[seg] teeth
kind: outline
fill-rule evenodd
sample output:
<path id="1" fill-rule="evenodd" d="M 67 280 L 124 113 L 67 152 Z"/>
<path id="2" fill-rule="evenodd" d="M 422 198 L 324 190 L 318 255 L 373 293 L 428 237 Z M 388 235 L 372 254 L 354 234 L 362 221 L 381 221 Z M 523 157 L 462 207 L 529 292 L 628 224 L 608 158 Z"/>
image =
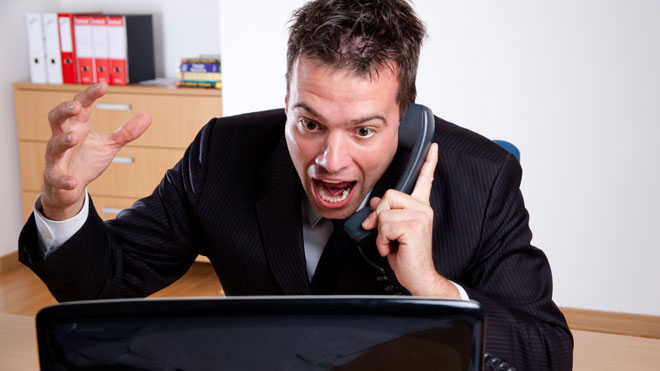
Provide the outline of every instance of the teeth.
<path id="1" fill-rule="evenodd" d="M 343 181 L 335 180 L 322 180 L 322 182 L 333 184 L 338 184 L 342 182 Z"/>
<path id="2" fill-rule="evenodd" d="M 351 188 L 351 187 L 348 188 L 343 191 L 340 196 L 334 197 L 327 195 L 324 191 L 322 187 L 319 187 L 318 190 L 319 196 L 324 200 L 328 202 L 335 203 L 340 202 L 346 199 L 348 195 Z"/>

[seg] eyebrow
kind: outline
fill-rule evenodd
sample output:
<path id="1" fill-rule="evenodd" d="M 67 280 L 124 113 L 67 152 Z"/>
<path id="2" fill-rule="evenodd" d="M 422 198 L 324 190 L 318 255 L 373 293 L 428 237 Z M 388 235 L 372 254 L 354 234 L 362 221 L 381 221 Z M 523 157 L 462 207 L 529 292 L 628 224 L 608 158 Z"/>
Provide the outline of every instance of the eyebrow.
<path id="1" fill-rule="evenodd" d="M 382 115 L 378 114 L 371 115 L 352 120 L 349 122 L 353 125 L 359 124 L 373 120 L 379 120 L 383 122 L 387 127 L 387 121 Z M 303 102 L 298 102 L 292 107 L 295 109 L 300 108 L 308 112 L 313 116 L 314 116 L 322 121 L 328 121 L 324 117 Z"/>
<path id="2" fill-rule="evenodd" d="M 321 115 L 313 109 L 302 102 L 299 102 L 295 104 L 293 108 L 296 109 L 296 108 L 300 108 L 308 112 L 313 116 L 314 116 L 322 121 L 326 121 L 326 119 Z"/>

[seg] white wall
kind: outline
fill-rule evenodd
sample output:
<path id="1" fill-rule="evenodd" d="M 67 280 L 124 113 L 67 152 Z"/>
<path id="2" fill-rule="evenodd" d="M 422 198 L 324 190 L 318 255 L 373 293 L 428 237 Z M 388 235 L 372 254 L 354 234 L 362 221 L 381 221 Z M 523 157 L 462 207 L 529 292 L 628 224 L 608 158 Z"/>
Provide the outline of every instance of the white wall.
<path id="1" fill-rule="evenodd" d="M 18 237 L 23 222 L 18 157 L 18 152 L 12 89 L 11 83 L 15 81 L 24 81 L 29 79 L 29 67 L 27 45 L 27 36 L 25 20 L 25 13 L 54 10 L 52 6 L 47 0 L 31 1 L 4 2 L 0 3 L 0 24 L 2 28 L 0 35 L 0 50 L 4 50 L 0 73 L 0 138 L 0 192 L 0 237 L 0 256 L 6 255 L 16 250 Z"/>
<path id="2" fill-rule="evenodd" d="M 0 175 L 0 205 L 0 256 L 16 251 L 18 235 L 23 224 L 21 205 L 20 186 L 15 119 L 11 83 L 17 81 L 29 81 L 29 71 L 25 17 L 26 12 L 71 12 L 96 11 L 126 13 L 149 13 L 154 15 L 154 30 L 157 77 L 167 76 L 172 77 L 176 75 L 176 66 L 181 57 L 189 57 L 201 54 L 220 54 L 219 0 L 207 0 L 182 1 L 174 0 L 126 0 L 104 1 L 69 0 L 52 1 L 46 0 L 25 0 L 23 1 L 4 1 L 0 3 L 0 50 L 5 51 L 0 74 L 0 119 L 3 123 L 0 127 Z M 45 116 L 43 124 L 47 124 Z"/>
<path id="3" fill-rule="evenodd" d="M 488 136 L 511 140 L 521 149 L 524 174 L 522 189 L 530 212 L 535 244 L 549 255 L 554 274 L 556 302 L 563 306 L 660 315 L 660 280 L 655 273 L 660 256 L 660 166 L 656 163 L 660 156 L 660 111 L 660 2 L 654 0 L 616 1 L 449 1 L 416 0 L 416 8 L 428 26 L 429 36 L 423 51 L 418 78 L 419 101 L 430 106 L 437 115 Z M 224 111 L 226 115 L 283 106 L 286 38 L 286 20 L 302 0 L 243 2 L 220 0 Z"/>
<path id="4" fill-rule="evenodd" d="M 273 108 L 283 107 L 285 95 L 286 49 L 288 20 L 290 19 L 292 11 L 306 2 L 305 0 L 251 1 L 251 2 L 228 0 L 220 0 L 221 49 L 223 76 L 223 115 L 230 115 Z M 232 54 L 225 57 L 224 53 Z"/>
<path id="5" fill-rule="evenodd" d="M 550 258 L 555 278 L 555 297 L 559 305 L 660 315 L 660 281 L 655 273 L 660 256 L 660 195 L 660 167 L 656 162 L 660 157 L 658 120 L 660 91 L 660 21 L 660 1 L 575 1 L 529 2 L 514 1 L 442 2 L 418 1 L 421 14 L 435 14 L 426 18 L 430 34 L 420 73 L 420 101 L 429 102 L 439 114 L 493 138 L 508 138 L 521 148 L 524 171 L 523 189 L 530 212 L 535 244 L 544 249 Z"/>

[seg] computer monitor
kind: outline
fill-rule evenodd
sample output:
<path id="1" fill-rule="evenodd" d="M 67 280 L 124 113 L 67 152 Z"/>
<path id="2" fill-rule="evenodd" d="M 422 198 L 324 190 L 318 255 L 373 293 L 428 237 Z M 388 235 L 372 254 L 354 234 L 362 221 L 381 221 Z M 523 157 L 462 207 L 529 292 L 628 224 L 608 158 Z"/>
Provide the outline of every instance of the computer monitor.
<path id="1" fill-rule="evenodd" d="M 484 332 L 484 314 L 477 302 L 409 297 L 361 297 L 310 296 L 306 297 L 262 297 L 106 300 L 65 303 L 44 308 L 36 316 L 40 366 L 46 370 L 342 370 L 481 370 Z"/>

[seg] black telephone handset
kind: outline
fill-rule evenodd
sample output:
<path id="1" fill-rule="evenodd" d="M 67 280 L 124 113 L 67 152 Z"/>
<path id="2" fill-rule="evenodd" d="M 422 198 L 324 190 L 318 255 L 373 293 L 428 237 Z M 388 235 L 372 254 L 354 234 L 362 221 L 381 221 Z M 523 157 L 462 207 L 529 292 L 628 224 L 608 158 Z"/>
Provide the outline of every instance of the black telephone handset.
<path id="1" fill-rule="evenodd" d="M 428 107 L 417 104 L 411 104 L 400 123 L 399 132 L 399 139 L 398 148 L 410 152 L 410 157 L 403 174 L 394 189 L 409 194 L 411 193 L 422 166 L 425 161 L 428 151 L 433 139 L 435 126 L 434 118 L 432 112 Z M 356 242 L 360 244 L 370 240 L 374 240 L 377 233 L 377 228 L 369 231 L 363 229 L 361 225 L 364 220 L 373 210 L 368 206 L 366 206 L 347 219 L 344 225 L 345 230 L 350 237 Z"/>

